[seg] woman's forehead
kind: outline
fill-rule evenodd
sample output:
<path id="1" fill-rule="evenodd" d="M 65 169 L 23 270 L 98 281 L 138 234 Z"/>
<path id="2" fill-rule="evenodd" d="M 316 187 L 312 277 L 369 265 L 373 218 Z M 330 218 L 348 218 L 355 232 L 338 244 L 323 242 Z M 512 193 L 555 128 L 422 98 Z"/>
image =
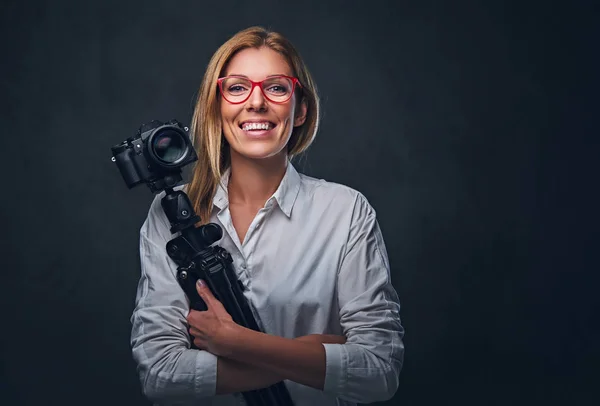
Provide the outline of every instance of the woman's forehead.
<path id="1" fill-rule="evenodd" d="M 267 47 L 251 48 L 244 49 L 235 54 L 230 60 L 225 71 L 225 76 L 236 75 L 246 76 L 252 80 L 261 80 L 271 75 L 285 75 L 292 76 L 292 72 L 290 67 L 285 58 L 277 52 Z"/>

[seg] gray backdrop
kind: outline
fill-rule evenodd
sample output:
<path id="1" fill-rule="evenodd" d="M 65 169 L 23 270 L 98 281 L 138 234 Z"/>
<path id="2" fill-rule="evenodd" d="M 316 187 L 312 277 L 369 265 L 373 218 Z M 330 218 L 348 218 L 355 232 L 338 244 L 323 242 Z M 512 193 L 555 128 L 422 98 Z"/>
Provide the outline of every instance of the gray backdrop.
<path id="1" fill-rule="evenodd" d="M 600 360 L 597 289 L 598 256 L 596 163 L 598 126 L 592 120 L 597 108 L 596 14 L 592 3 L 567 6 L 518 2 L 445 2 L 441 0 L 408 2 L 114 1 L 3 1 L 1 22 L 2 212 L 1 352 L 0 403 L 7 405 L 144 405 L 129 346 L 130 319 L 138 275 L 138 233 L 153 195 L 144 186 L 128 191 L 110 159 L 110 147 L 135 133 L 139 125 L 153 119 L 190 121 L 195 96 L 209 58 L 219 45 L 240 29 L 259 24 L 278 30 L 294 41 L 314 75 L 323 101 L 323 121 L 315 144 L 297 165 L 302 172 L 359 189 L 375 207 L 387 246 L 406 331 L 406 356 L 399 391 L 386 405 L 542 405 L 592 405 L 592 389 Z"/>

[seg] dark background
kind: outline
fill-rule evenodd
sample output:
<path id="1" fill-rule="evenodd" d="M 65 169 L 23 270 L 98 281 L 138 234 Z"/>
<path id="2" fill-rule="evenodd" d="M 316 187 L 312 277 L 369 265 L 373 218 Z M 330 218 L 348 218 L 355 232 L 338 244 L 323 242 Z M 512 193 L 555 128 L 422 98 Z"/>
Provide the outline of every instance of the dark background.
<path id="1" fill-rule="evenodd" d="M 401 297 L 406 351 L 399 392 L 385 405 L 593 405 L 599 374 L 598 233 L 596 165 L 598 161 L 597 14 L 593 3 L 511 2 L 446 2 L 437 0 L 412 2 L 138 1 L 2 1 L 0 26 L 1 58 L 2 243 L 0 404 L 7 405 L 145 405 L 129 349 L 130 320 L 138 276 L 138 233 L 153 195 L 144 186 L 128 191 L 111 159 L 110 147 L 133 134 L 141 123 L 154 119 L 190 121 L 195 96 L 210 55 L 233 34 L 251 25 L 263 25 L 284 33 L 297 46 L 315 77 L 323 102 L 323 120 L 317 139 L 298 167 L 309 175 L 349 185 L 363 192 L 377 211 L 389 253 L 393 282 Z"/>

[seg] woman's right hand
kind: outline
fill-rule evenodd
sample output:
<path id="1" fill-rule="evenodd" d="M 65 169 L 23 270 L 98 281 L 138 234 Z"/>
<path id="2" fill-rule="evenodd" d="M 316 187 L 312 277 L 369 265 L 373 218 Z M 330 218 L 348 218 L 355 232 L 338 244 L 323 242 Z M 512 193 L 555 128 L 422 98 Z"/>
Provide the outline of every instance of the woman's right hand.
<path id="1" fill-rule="evenodd" d="M 296 340 L 307 342 L 317 342 L 323 344 L 346 344 L 346 338 L 345 336 L 329 334 L 311 334 L 306 336 L 297 337 Z"/>

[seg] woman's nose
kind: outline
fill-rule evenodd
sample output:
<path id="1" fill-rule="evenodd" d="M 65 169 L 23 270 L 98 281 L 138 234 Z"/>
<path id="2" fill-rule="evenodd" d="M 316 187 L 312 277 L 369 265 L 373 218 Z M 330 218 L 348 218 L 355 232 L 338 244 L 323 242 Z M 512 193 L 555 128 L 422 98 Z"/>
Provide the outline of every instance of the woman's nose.
<path id="1" fill-rule="evenodd" d="M 266 100 L 259 86 L 255 86 L 252 90 L 249 98 L 247 102 L 247 108 L 253 110 L 266 110 Z"/>

